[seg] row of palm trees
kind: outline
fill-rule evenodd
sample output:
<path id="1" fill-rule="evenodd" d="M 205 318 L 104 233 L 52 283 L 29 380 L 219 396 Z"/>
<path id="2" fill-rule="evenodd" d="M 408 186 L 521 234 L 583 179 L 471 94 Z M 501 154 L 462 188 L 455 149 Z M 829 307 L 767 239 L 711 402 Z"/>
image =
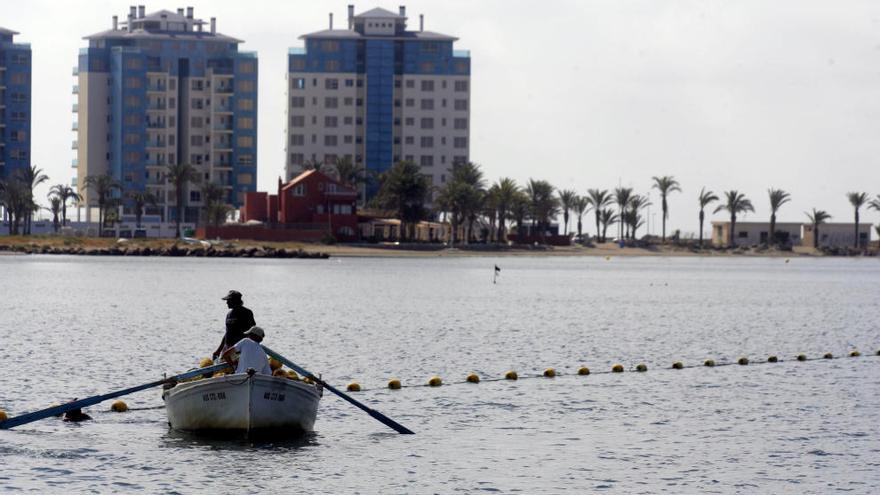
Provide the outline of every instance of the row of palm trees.
<path id="1" fill-rule="evenodd" d="M 30 234 L 33 215 L 42 208 L 34 199 L 34 188 L 50 179 L 35 164 L 29 168 L 16 170 L 6 179 L 0 179 L 0 205 L 4 208 L 9 219 L 9 235 Z M 85 177 L 84 184 L 94 195 L 98 211 L 99 236 L 103 234 L 103 226 L 119 221 L 117 211 L 125 196 L 133 202 L 137 227 L 141 226 L 142 217 L 146 207 L 158 205 L 159 199 L 150 191 L 124 191 L 123 185 L 109 173 Z M 178 210 L 175 221 L 177 236 L 181 236 L 181 224 L 186 203 L 185 193 L 189 183 L 199 183 L 200 175 L 196 168 L 188 164 L 167 165 L 162 181 L 173 186 Z M 230 211 L 226 201 L 226 192 L 222 186 L 209 182 L 201 185 L 203 219 L 209 225 L 216 225 L 224 222 Z M 67 206 L 69 202 L 78 203 L 84 198 L 71 187 L 63 184 L 56 184 L 51 187 L 48 195 L 49 205 L 47 209 L 52 213 L 54 231 L 58 231 L 61 226 L 67 225 Z"/>

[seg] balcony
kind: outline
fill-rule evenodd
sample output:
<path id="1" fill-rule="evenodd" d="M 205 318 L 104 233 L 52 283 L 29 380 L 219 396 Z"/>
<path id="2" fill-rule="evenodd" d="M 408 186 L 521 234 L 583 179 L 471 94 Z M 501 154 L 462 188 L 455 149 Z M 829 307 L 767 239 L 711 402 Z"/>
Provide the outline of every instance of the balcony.
<path id="1" fill-rule="evenodd" d="M 78 160 L 77 158 L 73 158 L 71 162 L 71 168 L 76 169 L 78 168 Z"/>
<path id="2" fill-rule="evenodd" d="M 165 148 L 166 146 L 166 140 L 162 139 L 147 139 L 145 144 L 146 148 Z"/>
<path id="3" fill-rule="evenodd" d="M 164 123 L 165 122 L 149 121 L 148 119 L 147 124 L 147 128 L 149 129 L 153 129 L 160 130 L 165 128 L 166 127 Z"/>
<path id="4" fill-rule="evenodd" d="M 71 187 L 75 187 L 74 188 L 78 187 L 78 179 L 77 177 L 73 177 L 71 180 Z"/>
<path id="5" fill-rule="evenodd" d="M 78 121 L 74 121 L 73 123 L 72 121 L 72 126 L 71 130 L 74 131 L 78 131 Z"/>
<path id="6" fill-rule="evenodd" d="M 76 103 L 75 102 L 72 106 L 72 112 L 74 113 L 78 113 L 78 104 Z"/>
<path id="7" fill-rule="evenodd" d="M 71 149 L 76 150 L 78 150 L 78 141 L 73 139 Z"/>
<path id="8" fill-rule="evenodd" d="M 222 94 L 229 94 L 233 93 L 233 89 L 232 85 L 224 85 L 220 86 L 215 86 L 214 91 L 215 89 L 215 93 Z"/>
<path id="9" fill-rule="evenodd" d="M 232 107 L 233 106 L 228 103 L 224 104 L 222 103 L 213 105 L 213 109 L 215 113 L 232 113 L 233 111 Z"/>
<path id="10" fill-rule="evenodd" d="M 166 160 L 163 158 L 157 158 L 153 157 L 155 158 L 150 158 L 145 160 L 145 165 L 149 167 L 162 167 L 166 166 Z"/>
<path id="11" fill-rule="evenodd" d="M 213 131 L 227 132 L 231 132 L 233 131 L 233 127 L 231 123 L 217 123 L 213 125 Z"/>
<path id="12" fill-rule="evenodd" d="M 167 105 L 165 101 L 154 101 L 150 100 L 147 106 L 147 111 L 159 111 L 167 109 Z"/>
<path id="13" fill-rule="evenodd" d="M 148 84 L 147 88 L 147 92 L 166 92 L 167 88 L 165 84 Z"/>
<path id="14" fill-rule="evenodd" d="M 79 87 L 78 85 L 74 85 L 72 88 L 72 94 L 76 95 L 79 94 Z"/>
<path id="15" fill-rule="evenodd" d="M 78 76 L 79 74 L 79 70 L 77 66 L 74 66 L 72 69 L 72 76 Z"/>
<path id="16" fill-rule="evenodd" d="M 470 51 L 468 50 L 453 50 L 453 57 L 456 58 L 470 58 Z"/>
<path id="17" fill-rule="evenodd" d="M 218 140 L 214 142 L 214 147 L 212 148 L 216 151 L 227 151 L 232 152 L 232 145 L 231 141 Z"/>

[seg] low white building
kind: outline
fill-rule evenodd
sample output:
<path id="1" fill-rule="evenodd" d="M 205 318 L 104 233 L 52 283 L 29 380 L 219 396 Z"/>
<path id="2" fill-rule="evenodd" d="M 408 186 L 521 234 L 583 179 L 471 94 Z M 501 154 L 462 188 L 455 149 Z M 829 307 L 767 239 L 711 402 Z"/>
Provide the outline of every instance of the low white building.
<path id="1" fill-rule="evenodd" d="M 733 245 L 738 246 L 752 246 L 770 243 L 770 222 L 736 222 L 733 238 Z M 775 229 L 776 244 L 781 245 L 797 246 L 802 244 L 802 224 L 791 222 L 776 222 Z M 712 221 L 712 244 L 718 246 L 726 246 L 730 244 L 730 221 Z"/>
<path id="2" fill-rule="evenodd" d="M 854 223 L 823 223 L 818 226 L 819 247 L 844 248 L 855 247 L 855 238 L 856 232 Z M 859 247 L 864 248 L 868 246 L 871 240 L 871 235 L 872 225 L 869 223 L 860 223 L 858 229 Z M 814 233 L 812 224 L 804 224 L 803 245 L 808 246 L 813 246 Z"/>

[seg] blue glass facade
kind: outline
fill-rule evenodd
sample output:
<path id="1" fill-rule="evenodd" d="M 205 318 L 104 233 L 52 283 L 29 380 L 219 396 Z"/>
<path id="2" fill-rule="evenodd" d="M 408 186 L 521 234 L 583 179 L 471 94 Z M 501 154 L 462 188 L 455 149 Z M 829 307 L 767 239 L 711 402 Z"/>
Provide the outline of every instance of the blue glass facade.
<path id="1" fill-rule="evenodd" d="M 365 40 L 365 71 L 367 84 L 366 93 L 366 104 L 365 161 L 367 169 L 381 173 L 388 169 L 392 164 L 394 68 L 395 64 L 395 46 L 391 40 Z M 367 195 L 372 196 L 377 191 L 368 189 Z"/>
<path id="2" fill-rule="evenodd" d="M 31 47 L 27 44 L 14 43 L 13 37 L 15 33 L 0 28 L 0 178 L 7 178 L 16 170 L 29 168 L 31 163 L 30 145 L 31 141 Z"/>

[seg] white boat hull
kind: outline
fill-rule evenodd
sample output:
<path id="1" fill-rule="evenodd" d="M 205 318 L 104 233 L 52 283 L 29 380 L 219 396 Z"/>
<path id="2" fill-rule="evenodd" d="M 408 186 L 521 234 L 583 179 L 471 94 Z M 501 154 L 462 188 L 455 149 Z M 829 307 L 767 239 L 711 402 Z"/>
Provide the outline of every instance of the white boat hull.
<path id="1" fill-rule="evenodd" d="M 276 431 L 309 432 L 313 430 L 321 393 L 314 385 L 277 376 L 237 374 L 182 383 L 163 392 L 169 424 L 172 428 L 187 431 L 241 432 L 247 434 L 260 431 Z"/>

